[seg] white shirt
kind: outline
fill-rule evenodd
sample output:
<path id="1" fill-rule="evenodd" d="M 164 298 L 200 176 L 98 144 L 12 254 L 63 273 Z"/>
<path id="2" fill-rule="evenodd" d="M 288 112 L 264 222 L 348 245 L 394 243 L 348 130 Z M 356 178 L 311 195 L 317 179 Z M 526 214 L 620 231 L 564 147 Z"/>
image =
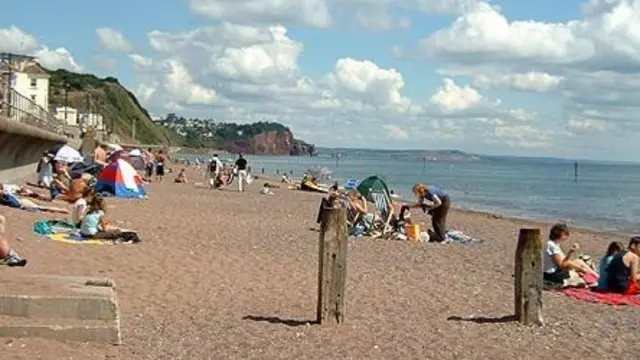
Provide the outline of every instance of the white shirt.
<path id="1" fill-rule="evenodd" d="M 21 188 L 17 185 L 13 184 L 4 184 L 0 187 L 2 188 L 1 190 L 11 195 L 15 195 L 20 189 Z"/>
<path id="2" fill-rule="evenodd" d="M 76 200 L 74 204 L 73 203 L 72 216 L 72 222 L 73 224 L 77 224 L 79 223 L 79 219 L 77 218 L 77 214 L 80 212 L 84 214 L 84 211 L 85 213 L 87 207 L 87 203 L 85 199 L 83 198 L 79 198 L 81 199 Z"/>
<path id="3" fill-rule="evenodd" d="M 563 259 L 565 256 L 562 250 L 558 244 L 554 241 L 548 240 L 544 253 L 543 261 L 544 271 L 546 273 L 553 273 L 557 271 L 557 267 L 554 263 L 552 257 L 555 255 L 560 255 Z"/>

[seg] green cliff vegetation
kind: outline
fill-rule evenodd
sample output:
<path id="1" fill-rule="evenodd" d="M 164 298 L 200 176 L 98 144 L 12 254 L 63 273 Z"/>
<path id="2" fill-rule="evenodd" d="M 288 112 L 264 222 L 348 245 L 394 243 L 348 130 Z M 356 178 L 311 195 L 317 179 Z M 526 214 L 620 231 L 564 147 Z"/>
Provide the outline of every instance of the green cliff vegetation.
<path id="1" fill-rule="evenodd" d="M 149 114 L 140 104 L 134 95 L 119 83 L 115 77 L 107 77 L 102 79 L 90 74 L 80 74 L 61 69 L 50 72 L 50 90 L 49 101 L 51 105 L 64 106 L 66 96 L 66 104 L 84 113 L 96 113 L 102 115 L 106 127 L 108 131 L 120 137 L 123 142 L 132 141 L 133 129 L 135 122 L 135 140 L 140 143 L 149 144 L 177 144 L 181 142 L 180 137 L 169 129 L 154 123 Z"/>

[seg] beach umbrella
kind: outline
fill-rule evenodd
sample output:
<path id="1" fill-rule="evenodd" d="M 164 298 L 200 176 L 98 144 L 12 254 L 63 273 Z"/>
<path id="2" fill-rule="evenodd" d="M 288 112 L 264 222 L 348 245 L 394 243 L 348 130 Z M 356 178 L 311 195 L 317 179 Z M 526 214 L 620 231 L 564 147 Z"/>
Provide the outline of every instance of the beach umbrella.
<path id="1" fill-rule="evenodd" d="M 345 183 L 344 188 L 346 190 L 350 190 L 355 189 L 358 185 L 358 180 L 356 179 L 350 179 Z"/>
<path id="2" fill-rule="evenodd" d="M 371 202 L 375 202 L 375 200 L 371 194 L 384 192 L 388 195 L 390 194 L 389 190 L 386 184 L 382 179 L 377 176 L 370 176 L 362 181 L 357 187 L 358 192 L 364 196 L 367 200 Z"/>
<path id="3" fill-rule="evenodd" d="M 54 160 L 69 163 L 83 162 L 84 158 L 79 152 L 79 151 L 67 145 L 64 145 L 58 149 L 54 156 Z"/>
<path id="4" fill-rule="evenodd" d="M 134 149 L 129 152 L 129 156 L 136 157 L 142 157 L 142 153 L 140 149 Z"/>

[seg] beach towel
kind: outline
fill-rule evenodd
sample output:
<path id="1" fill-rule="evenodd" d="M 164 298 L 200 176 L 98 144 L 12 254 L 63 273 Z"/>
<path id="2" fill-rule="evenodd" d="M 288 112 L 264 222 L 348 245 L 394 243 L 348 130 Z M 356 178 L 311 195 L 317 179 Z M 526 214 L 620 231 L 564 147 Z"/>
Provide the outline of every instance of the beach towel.
<path id="1" fill-rule="evenodd" d="M 575 300 L 586 301 L 586 302 L 610 305 L 617 306 L 621 306 L 625 305 L 640 308 L 640 295 L 626 295 L 614 293 L 603 293 L 595 291 L 589 288 L 565 288 L 562 289 L 555 290 Z"/>
<path id="2" fill-rule="evenodd" d="M 50 240 L 60 242 L 71 244 L 99 245 L 113 245 L 116 243 L 111 240 L 103 240 L 84 238 L 80 234 L 76 233 L 56 233 L 52 234 L 46 235 Z"/>

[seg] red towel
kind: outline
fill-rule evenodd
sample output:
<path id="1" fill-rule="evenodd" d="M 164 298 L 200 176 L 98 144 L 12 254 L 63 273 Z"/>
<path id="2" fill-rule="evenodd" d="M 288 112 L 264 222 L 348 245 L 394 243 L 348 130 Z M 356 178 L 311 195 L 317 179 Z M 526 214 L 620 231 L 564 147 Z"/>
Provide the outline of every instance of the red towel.
<path id="1" fill-rule="evenodd" d="M 560 292 L 576 300 L 580 300 L 595 303 L 614 305 L 626 305 L 640 308 L 640 295 L 626 295 L 614 293 L 600 293 L 587 288 L 567 288 L 563 289 L 559 289 Z"/>

